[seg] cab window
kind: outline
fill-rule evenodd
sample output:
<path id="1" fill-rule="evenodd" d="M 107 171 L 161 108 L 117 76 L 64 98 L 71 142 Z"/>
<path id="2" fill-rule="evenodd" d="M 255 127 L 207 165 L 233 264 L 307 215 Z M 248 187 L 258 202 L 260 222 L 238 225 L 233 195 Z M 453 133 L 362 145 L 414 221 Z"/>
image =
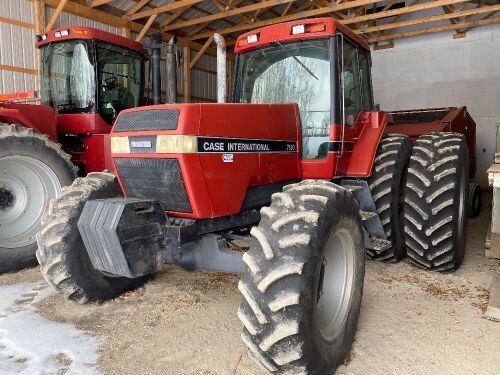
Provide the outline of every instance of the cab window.
<path id="1" fill-rule="evenodd" d="M 349 126 L 353 124 L 358 114 L 362 108 L 361 88 L 359 76 L 358 63 L 358 49 L 355 47 L 343 37 L 339 39 L 341 55 L 340 60 L 342 63 L 340 67 L 340 81 L 341 85 L 340 94 L 340 101 L 343 106 L 341 113 L 341 117 L 342 123 Z"/>
<path id="2" fill-rule="evenodd" d="M 365 111 L 371 111 L 373 107 L 372 91 L 370 75 L 370 61 L 368 55 L 365 53 L 359 53 L 360 77 L 362 96 L 362 109 Z"/>

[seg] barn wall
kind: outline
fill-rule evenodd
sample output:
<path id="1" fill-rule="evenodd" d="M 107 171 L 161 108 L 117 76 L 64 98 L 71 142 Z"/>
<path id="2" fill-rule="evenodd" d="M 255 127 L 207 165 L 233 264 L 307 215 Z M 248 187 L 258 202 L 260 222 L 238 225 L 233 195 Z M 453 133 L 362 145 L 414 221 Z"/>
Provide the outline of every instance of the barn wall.
<path id="1" fill-rule="evenodd" d="M 385 110 L 392 110 L 466 105 L 477 126 L 478 173 L 476 178 L 485 188 L 488 184 L 485 171 L 491 165 L 496 146 L 497 131 L 500 126 L 500 25 L 469 31 L 465 38 L 453 40 L 451 32 L 397 41 L 395 48 L 373 52 L 373 80 L 375 100 Z"/>

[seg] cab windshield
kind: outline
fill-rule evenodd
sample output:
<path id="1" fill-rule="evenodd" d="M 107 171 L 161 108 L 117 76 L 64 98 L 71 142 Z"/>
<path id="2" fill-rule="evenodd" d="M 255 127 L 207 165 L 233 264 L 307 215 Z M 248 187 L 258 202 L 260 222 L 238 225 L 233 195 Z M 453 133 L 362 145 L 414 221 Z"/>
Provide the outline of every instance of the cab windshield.
<path id="1" fill-rule="evenodd" d="M 234 100 L 238 103 L 297 103 L 300 111 L 302 135 L 303 158 L 308 159 L 326 158 L 328 149 L 331 98 L 330 87 L 330 46 L 329 39 L 285 43 L 275 42 L 272 46 L 242 54 L 238 58 L 238 70 L 236 76 L 238 80 L 235 85 Z"/>

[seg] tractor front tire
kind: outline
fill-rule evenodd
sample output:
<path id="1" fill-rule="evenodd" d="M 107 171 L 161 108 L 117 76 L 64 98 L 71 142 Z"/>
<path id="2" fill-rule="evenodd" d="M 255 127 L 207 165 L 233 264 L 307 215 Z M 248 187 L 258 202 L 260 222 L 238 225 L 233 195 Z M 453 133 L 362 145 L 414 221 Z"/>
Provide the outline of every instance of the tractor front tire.
<path id="1" fill-rule="evenodd" d="M 261 223 L 250 231 L 253 237 L 251 249 L 242 257 L 248 267 L 238 285 L 243 297 L 238 313 L 243 325 L 242 339 L 249 350 L 249 355 L 270 372 L 281 374 L 309 374 L 320 375 L 329 374 L 341 364 L 350 350 L 354 337 L 361 304 L 364 274 L 364 253 L 362 224 L 358 207 L 350 192 L 339 186 L 326 181 L 307 180 L 284 187 L 284 192 L 273 194 L 271 206 L 261 209 Z"/>
<path id="2" fill-rule="evenodd" d="M 100 302 L 114 298 L 124 292 L 132 289 L 140 285 L 147 280 L 148 276 L 131 279 L 123 277 L 112 277 L 94 269 L 77 226 L 78 221 L 86 201 L 94 199 L 112 198 L 122 196 L 120 188 L 114 175 L 109 173 L 90 173 L 84 178 L 77 178 L 71 186 L 63 188 L 60 196 L 51 202 L 46 213 L 42 219 L 42 228 L 37 237 L 38 244 L 37 257 L 41 267 L 42 274 L 49 284 L 64 295 L 68 299 L 82 304 L 88 302 Z"/>
<path id="3" fill-rule="evenodd" d="M 60 145 L 53 142 L 45 135 L 39 134 L 32 129 L 17 125 L 10 125 L 0 124 L 0 273 L 16 271 L 20 269 L 36 265 L 36 234 L 41 226 L 41 219 L 50 199 L 57 197 L 60 193 L 61 187 L 70 185 L 76 177 L 77 168 L 71 163 L 70 156 L 63 151 Z"/>
<path id="4" fill-rule="evenodd" d="M 429 133 L 418 138 L 412 152 L 405 192 L 405 204 L 404 209 L 405 225 L 404 229 L 407 252 L 411 262 L 421 267 L 438 271 L 456 270 L 464 258 L 465 246 L 469 187 L 468 175 L 469 167 L 468 152 L 466 140 L 462 133 Z"/>
<path id="5" fill-rule="evenodd" d="M 388 134 L 383 136 L 378 148 L 371 174 L 368 183 L 385 233 L 388 240 L 392 241 L 392 247 L 377 254 L 376 252 L 367 250 L 367 255 L 372 259 L 384 261 L 393 262 L 403 259 L 406 255 L 405 245 L 403 235 L 403 218 L 401 213 L 404 205 L 404 188 L 406 181 L 406 173 L 410 158 L 412 147 L 411 139 L 408 136 L 400 134 Z"/>

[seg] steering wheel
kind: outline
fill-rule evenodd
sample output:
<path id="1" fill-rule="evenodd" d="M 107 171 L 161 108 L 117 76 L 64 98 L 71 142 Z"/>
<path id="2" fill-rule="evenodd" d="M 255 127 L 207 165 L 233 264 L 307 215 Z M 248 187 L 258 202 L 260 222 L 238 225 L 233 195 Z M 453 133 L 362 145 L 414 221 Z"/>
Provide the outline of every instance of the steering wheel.
<path id="1" fill-rule="evenodd" d="M 107 89 L 112 89 L 117 81 L 117 77 L 115 76 L 111 76 L 107 78 L 104 81 Z"/>

